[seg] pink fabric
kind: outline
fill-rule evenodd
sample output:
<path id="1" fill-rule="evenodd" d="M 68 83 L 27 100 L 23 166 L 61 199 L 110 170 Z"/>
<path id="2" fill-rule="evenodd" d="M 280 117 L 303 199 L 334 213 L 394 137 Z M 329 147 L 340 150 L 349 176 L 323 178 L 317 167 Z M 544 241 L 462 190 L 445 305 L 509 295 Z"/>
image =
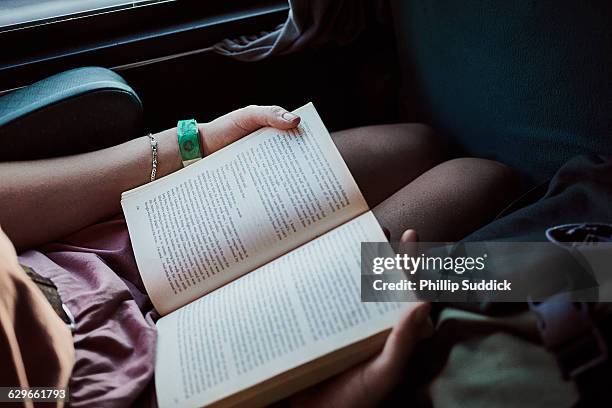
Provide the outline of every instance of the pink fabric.
<path id="1" fill-rule="evenodd" d="M 133 405 L 145 406 L 153 404 L 153 387 L 152 383 L 156 335 L 154 321 L 157 317 L 147 296 L 136 266 L 124 218 L 116 218 L 92 226 L 78 232 L 59 242 L 46 245 L 36 251 L 27 251 L 19 256 L 20 263 L 30 267 L 43 276 L 50 278 L 58 288 L 62 300 L 76 318 L 76 330 L 74 337 L 76 360 L 70 383 L 71 406 L 122 407 Z"/>

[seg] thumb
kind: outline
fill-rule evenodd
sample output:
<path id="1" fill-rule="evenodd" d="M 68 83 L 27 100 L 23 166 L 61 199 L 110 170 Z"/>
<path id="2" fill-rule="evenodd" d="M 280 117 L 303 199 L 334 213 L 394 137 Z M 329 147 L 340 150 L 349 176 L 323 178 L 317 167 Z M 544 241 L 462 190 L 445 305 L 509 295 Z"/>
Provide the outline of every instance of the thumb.
<path id="1" fill-rule="evenodd" d="M 338 407 L 349 406 L 359 408 L 376 407 L 401 379 L 409 358 L 415 345 L 423 336 L 429 323 L 429 304 L 418 303 L 413 307 L 408 309 L 391 332 L 387 339 L 383 350 L 380 354 L 365 362 L 360 364 L 319 386 L 305 391 L 295 396 L 292 400 L 292 406 L 303 407 L 319 406 Z"/>
<path id="2" fill-rule="evenodd" d="M 387 379 L 385 386 L 393 386 L 396 379 L 399 379 L 409 359 L 416 344 L 425 337 L 429 337 L 432 333 L 431 321 L 428 317 L 432 306 L 428 303 L 417 303 L 417 306 L 409 308 L 402 316 L 392 330 L 387 339 L 383 350 L 379 356 L 373 360 L 367 368 L 366 376 L 370 376 L 373 378 L 383 378 Z"/>
<path id="3" fill-rule="evenodd" d="M 397 252 L 400 254 L 405 254 L 414 257 L 416 255 L 419 245 L 418 243 L 419 239 L 417 232 L 413 229 L 406 229 L 403 233 L 398 244 L 398 248 Z"/>
<path id="4" fill-rule="evenodd" d="M 233 126 L 238 133 L 241 131 L 250 133 L 262 127 L 267 126 L 283 129 L 290 129 L 295 127 L 300 123 L 300 118 L 296 115 L 279 106 L 267 106 L 251 105 L 232 112 L 216 120 L 226 121 Z"/>
<path id="5" fill-rule="evenodd" d="M 210 122 L 200 125 L 200 130 L 203 135 L 204 142 L 206 147 L 206 153 L 211 153 L 245 136 L 262 127 L 267 126 L 285 130 L 294 128 L 300 123 L 300 118 L 296 115 L 279 106 L 265 106 L 252 105 L 233 111 Z"/>
<path id="6" fill-rule="evenodd" d="M 400 239 L 400 242 L 418 242 L 418 235 L 415 229 L 408 229 L 406 230 L 405 230 Z"/>

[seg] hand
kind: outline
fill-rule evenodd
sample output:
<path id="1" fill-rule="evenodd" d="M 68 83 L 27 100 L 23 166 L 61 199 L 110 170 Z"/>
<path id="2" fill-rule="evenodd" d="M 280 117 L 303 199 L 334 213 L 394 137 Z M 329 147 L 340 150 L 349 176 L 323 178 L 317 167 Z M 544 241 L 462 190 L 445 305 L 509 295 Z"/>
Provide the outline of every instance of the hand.
<path id="1" fill-rule="evenodd" d="M 351 407 L 365 408 L 377 406 L 392 390 L 399 382 L 414 348 L 418 341 L 432 334 L 431 323 L 429 319 L 430 303 L 419 303 L 404 313 L 388 337 L 381 353 L 371 359 L 352 368 L 336 377 L 302 392 L 292 398 L 291 405 L 297 407 L 309 407 L 313 406 L 334 408 Z M 417 233 L 413 230 L 407 230 L 402 235 L 401 242 L 413 242 L 417 241 Z"/>
<path id="2" fill-rule="evenodd" d="M 205 156 L 228 145 L 262 127 L 267 126 L 285 130 L 295 128 L 300 122 L 300 118 L 296 115 L 278 106 L 264 106 L 252 105 L 236 110 L 207 123 L 198 124 L 201 140 Z"/>

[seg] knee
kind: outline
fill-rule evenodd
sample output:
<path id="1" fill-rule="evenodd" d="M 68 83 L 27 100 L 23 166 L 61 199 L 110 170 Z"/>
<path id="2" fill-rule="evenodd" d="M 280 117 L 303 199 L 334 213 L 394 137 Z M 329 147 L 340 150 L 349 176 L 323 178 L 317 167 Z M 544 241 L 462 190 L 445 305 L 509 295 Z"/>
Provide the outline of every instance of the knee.
<path id="1" fill-rule="evenodd" d="M 393 144 L 397 149 L 401 150 L 405 153 L 412 154 L 416 153 L 421 157 L 429 157 L 438 161 L 442 159 L 443 155 L 443 145 L 442 141 L 431 127 L 425 124 L 419 123 L 399 123 L 401 124 L 387 125 L 391 127 L 388 133 L 389 137 L 393 138 Z"/>
<path id="2" fill-rule="evenodd" d="M 438 156 L 442 145 L 441 141 L 431 127 L 418 123 L 401 123 L 395 124 L 374 125 L 349 129 L 336 132 L 332 135 L 335 142 L 341 150 L 351 154 L 366 154 L 374 156 L 384 156 L 387 160 L 391 157 L 400 157 L 409 156 L 413 157 Z"/>
<path id="3" fill-rule="evenodd" d="M 477 198 L 494 202 L 507 202 L 516 198 L 520 191 L 520 179 L 517 173 L 513 169 L 506 165 L 496 161 L 478 158 L 457 158 L 445 162 L 440 165 L 446 167 L 447 172 L 460 179 L 461 184 L 467 186 Z M 470 183 L 464 183 L 467 179 Z"/>
<path id="4" fill-rule="evenodd" d="M 382 125 L 388 128 L 390 132 L 396 133 L 400 135 L 404 135 L 409 134 L 416 138 L 425 140 L 430 139 L 436 138 L 436 133 L 429 125 L 421 123 L 396 123 L 398 124 Z"/>
<path id="5" fill-rule="evenodd" d="M 445 156 L 445 150 L 442 141 L 431 127 L 418 123 L 400 123 L 402 124 L 384 125 L 385 129 L 377 134 L 383 137 L 372 138 L 369 142 L 371 151 L 379 155 L 390 169 L 401 174 L 408 175 L 412 178 L 421 174 L 444 160 Z"/>
<path id="6" fill-rule="evenodd" d="M 494 179 L 501 181 L 513 181 L 517 176 L 515 171 L 505 164 L 492 160 L 480 158 L 464 157 L 446 161 L 444 164 L 452 169 L 464 173 L 477 174 L 483 177 Z"/>

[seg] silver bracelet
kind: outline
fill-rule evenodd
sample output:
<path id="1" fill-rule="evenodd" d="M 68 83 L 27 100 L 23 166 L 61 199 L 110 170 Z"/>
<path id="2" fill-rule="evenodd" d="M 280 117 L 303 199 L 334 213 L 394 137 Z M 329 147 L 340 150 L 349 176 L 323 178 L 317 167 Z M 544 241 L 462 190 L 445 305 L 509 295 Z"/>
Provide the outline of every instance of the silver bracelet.
<path id="1" fill-rule="evenodd" d="M 147 135 L 149 139 L 152 151 L 152 168 L 151 172 L 150 179 L 151 182 L 155 180 L 157 171 L 158 157 L 158 142 L 156 138 L 150 133 Z"/>

